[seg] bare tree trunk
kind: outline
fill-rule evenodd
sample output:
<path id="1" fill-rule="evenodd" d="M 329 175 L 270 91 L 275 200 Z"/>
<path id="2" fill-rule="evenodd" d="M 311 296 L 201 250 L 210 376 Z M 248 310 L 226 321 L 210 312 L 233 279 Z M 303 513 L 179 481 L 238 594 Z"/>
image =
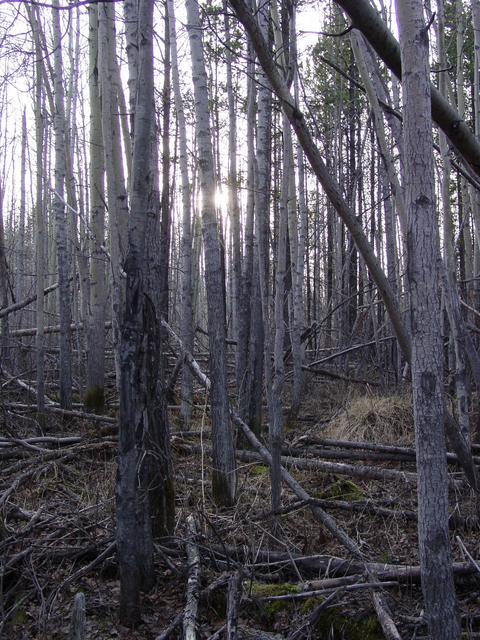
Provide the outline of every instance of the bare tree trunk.
<path id="1" fill-rule="evenodd" d="M 147 294 L 148 262 L 148 220 L 152 213 L 154 178 L 151 159 L 151 138 L 154 119 L 153 98 L 153 0 L 140 0 L 138 14 L 138 87 L 135 111 L 132 169 L 132 203 L 129 223 L 128 252 L 125 263 L 126 281 L 126 301 L 121 333 L 120 356 L 121 369 L 120 384 L 119 451 L 117 486 L 117 545 L 120 575 L 120 618 L 128 626 L 135 626 L 140 620 L 140 590 L 149 589 L 153 583 L 153 550 L 152 527 L 149 500 L 149 484 L 156 459 L 152 438 L 156 388 L 158 368 L 160 335 L 154 303 Z"/>
<path id="2" fill-rule="evenodd" d="M 165 24 L 164 67 L 163 71 L 164 81 L 162 91 L 162 105 L 163 109 L 162 120 L 162 180 L 160 206 L 160 243 L 158 261 L 159 273 L 158 284 L 160 297 L 159 302 L 162 318 L 168 322 L 169 314 L 169 266 L 172 222 L 171 217 L 170 176 L 170 120 L 171 80 L 171 53 L 170 34 L 168 22 L 168 15 L 165 15 Z M 156 127 L 154 127 L 152 139 L 155 149 L 158 147 Z"/>
<path id="3" fill-rule="evenodd" d="M 411 299 L 413 401 L 416 437 L 419 550 L 426 615 L 431 637 L 440 640 L 453 640 L 460 637 L 460 630 L 451 563 L 448 528 L 448 493 L 446 451 L 444 427 L 443 369 L 441 329 L 438 319 L 440 315 L 439 284 L 439 242 L 436 224 L 434 171 L 432 155 L 432 135 L 430 113 L 430 93 L 428 51 L 428 36 L 423 17 L 423 8 L 420 0 L 397 0 L 396 4 L 400 30 L 403 76 L 406 207 L 408 214 L 408 275 Z"/>
<path id="4" fill-rule="evenodd" d="M 35 123 L 36 145 L 36 200 L 35 204 L 36 216 L 36 288 L 37 294 L 36 301 L 36 363 L 37 409 L 40 416 L 44 413 L 45 407 L 44 353 L 44 300 L 45 278 L 45 219 L 43 189 L 44 176 L 43 172 L 44 166 L 43 159 L 45 130 L 43 114 L 42 65 L 42 50 L 40 44 L 39 27 L 36 9 L 32 8 L 30 15 L 35 45 Z"/>
<path id="5" fill-rule="evenodd" d="M 302 365 L 304 364 L 304 345 L 301 340 L 305 325 L 304 281 L 305 265 L 305 253 L 307 237 L 307 211 L 305 177 L 304 156 L 301 146 L 297 142 L 298 186 L 298 208 L 299 212 L 297 249 L 296 256 L 296 267 L 294 275 L 295 282 L 294 287 L 294 317 L 297 328 L 297 332 L 300 343 L 293 355 L 296 365 L 294 397 L 292 405 L 292 412 L 295 416 L 299 410 L 304 381 Z M 295 68 L 295 95 L 298 102 L 298 74 Z M 296 40 L 295 42 L 295 58 L 296 56 Z M 297 67 L 297 59 L 293 64 Z M 293 33 L 292 38 L 297 37 Z"/>
<path id="6" fill-rule="evenodd" d="M 19 232 L 19 246 L 17 262 L 17 280 L 16 295 L 17 301 L 22 300 L 26 297 L 25 275 L 26 273 L 28 253 L 25 243 L 26 213 L 26 181 L 27 165 L 26 161 L 27 145 L 27 134 L 26 113 L 24 108 L 22 119 L 21 165 L 20 186 Z M 22 317 L 21 314 L 18 323 L 18 328 L 22 327 Z"/>
<path id="7" fill-rule="evenodd" d="M 237 154 L 237 129 L 235 101 L 233 88 L 232 69 L 231 37 L 230 32 L 230 21 L 227 10 L 227 2 L 224 0 L 224 21 L 226 48 L 226 81 L 229 125 L 228 148 L 229 165 L 228 170 L 228 208 L 231 224 L 233 259 L 233 296 L 232 315 L 234 321 L 235 338 L 237 342 L 236 357 L 236 379 L 237 397 L 241 397 L 242 387 L 245 383 L 246 367 L 246 359 L 247 351 L 245 341 L 242 345 L 240 341 L 244 335 L 241 325 L 242 321 L 240 310 L 241 306 L 241 289 L 242 285 L 241 260 L 240 219 L 240 207 L 238 193 Z"/>
<path id="8" fill-rule="evenodd" d="M 460 429 L 466 443 L 470 442 L 468 407 L 468 396 L 466 384 L 466 362 L 462 326 L 458 300 L 454 244 L 454 230 L 450 198 L 450 180 L 451 166 L 448 141 L 444 133 L 439 132 L 439 143 L 443 165 L 441 187 L 443 216 L 444 248 L 443 284 L 445 303 L 449 321 L 451 338 L 453 342 L 453 364 L 455 381 L 457 408 L 457 417 Z M 445 53 L 444 30 L 444 13 L 443 0 L 437 0 L 438 16 L 438 47 L 440 68 L 444 69 L 447 65 L 447 59 Z M 448 92 L 448 76 L 442 72 L 439 79 L 439 87 L 442 94 L 446 97 Z M 454 306 L 458 307 L 455 315 Z M 459 107 L 463 100 L 459 99 Z"/>
<path id="9" fill-rule="evenodd" d="M 99 3 L 99 73 L 101 93 L 102 117 L 102 133 L 107 184 L 107 195 L 109 215 L 110 264 L 111 284 L 113 339 L 117 384 L 120 378 L 120 365 L 118 348 L 120 330 L 119 323 L 123 315 L 124 299 L 124 280 L 121 266 L 125 256 L 127 240 L 128 206 L 121 147 L 117 97 L 117 69 L 115 43 L 116 37 L 113 5 L 109 3 Z"/>
<path id="10" fill-rule="evenodd" d="M 258 336 L 263 332 L 263 375 L 265 394 L 267 399 L 269 420 L 273 425 L 272 378 L 272 366 L 271 355 L 273 351 L 273 345 L 271 329 L 271 298 L 269 264 L 270 187 L 271 156 L 272 100 L 272 92 L 269 81 L 261 67 L 258 73 L 258 92 L 257 115 L 255 181 L 254 185 L 255 201 L 255 245 L 258 292 L 261 303 L 261 316 L 256 317 L 256 323 L 252 323 L 252 331 Z M 270 0 L 262 4 L 258 11 L 258 27 L 264 38 L 268 39 L 270 27 Z"/>
<path id="11" fill-rule="evenodd" d="M 480 0 L 471 0 L 472 16 L 474 40 L 474 86 L 473 90 L 474 100 L 474 132 L 478 139 L 480 139 Z M 471 185 L 469 191 L 475 235 L 475 252 L 474 254 L 477 258 L 477 262 L 480 255 L 480 192 Z M 480 283 L 477 279 L 472 287 L 475 293 L 475 307 L 480 306 Z M 478 274 L 478 269 L 474 269 L 475 274 Z"/>
<path id="12" fill-rule="evenodd" d="M 5 241 L 4 218 L 3 214 L 4 202 L 4 189 L 0 184 L 0 303 L 2 307 L 8 307 L 9 277 Z M 1 320 L 0 358 L 0 364 L 8 370 L 11 370 L 11 360 L 9 350 L 9 315 L 4 315 Z"/>
<path id="13" fill-rule="evenodd" d="M 235 501 L 236 481 L 234 446 L 230 420 L 227 387 L 226 350 L 225 285 L 223 277 L 222 258 L 215 207 L 215 182 L 211 134 L 209 120 L 208 92 L 198 6 L 195 0 L 187 0 L 186 4 L 191 55 L 195 102 L 196 126 L 196 137 L 200 169 L 200 183 L 202 195 L 202 228 L 205 256 L 205 273 L 208 313 L 208 326 L 210 353 L 210 371 L 212 383 L 210 395 L 211 403 L 213 449 L 213 463 L 212 488 L 215 501 L 221 505 L 231 505 Z"/>
<path id="14" fill-rule="evenodd" d="M 261 195 L 256 192 L 256 182 L 257 176 L 255 150 L 256 108 L 255 55 L 253 47 L 249 40 L 247 70 L 248 79 L 247 94 L 247 195 L 245 225 L 245 252 L 242 275 L 242 290 L 237 350 L 244 351 L 246 363 L 240 362 L 239 371 L 245 370 L 244 376 L 241 382 L 239 401 L 239 413 L 245 417 L 256 434 L 260 435 L 262 428 L 262 412 L 264 365 L 265 354 L 264 329 L 259 263 L 259 238 L 254 230 L 258 231 L 261 225 L 265 226 L 269 223 L 258 219 L 258 206 L 263 199 L 268 212 L 268 192 Z M 258 173 L 268 185 L 268 173 L 261 169 L 262 161 Z M 269 139 L 265 136 L 262 144 L 267 145 L 266 153 L 268 158 Z M 271 93 L 266 85 L 262 92 L 264 96 Z M 259 112 L 259 123 L 264 117 Z M 262 137 L 262 126 L 258 129 Z M 266 100 L 262 99 L 259 104 L 264 104 Z"/>
<path id="15" fill-rule="evenodd" d="M 104 405 L 105 363 L 105 322 L 107 297 L 104 243 L 105 239 L 104 173 L 105 169 L 103 147 L 102 118 L 100 95 L 98 43 L 98 25 L 99 13 L 97 5 L 90 5 L 89 10 L 89 84 L 90 112 L 90 136 L 89 140 L 90 152 L 89 180 L 90 194 L 90 221 L 91 235 L 90 246 L 91 258 L 90 265 L 91 273 L 89 327 L 87 338 L 87 385 L 84 400 L 85 406 L 101 413 Z"/>
<path id="16" fill-rule="evenodd" d="M 192 234 L 191 193 L 188 166 L 187 135 L 183 100 L 180 89 L 175 16 L 173 0 L 167 0 L 167 5 L 170 33 L 172 80 L 178 129 L 179 161 L 181 178 L 182 216 L 181 257 L 181 284 L 182 292 L 181 315 L 181 338 L 186 349 L 193 354 L 194 337 L 193 320 L 192 277 Z M 189 368 L 185 365 L 182 370 L 181 399 L 181 412 L 184 429 L 188 429 L 191 420 L 193 389 L 193 379 Z"/>
<path id="17" fill-rule="evenodd" d="M 57 9 L 59 5 L 58 0 L 53 0 L 53 8 L 52 12 L 54 41 L 54 88 L 55 110 L 54 126 L 55 132 L 55 192 L 53 202 L 53 206 L 55 213 L 56 237 L 59 287 L 58 292 L 60 323 L 60 353 L 59 368 L 60 402 L 61 408 L 70 409 L 72 404 L 72 359 L 70 327 L 71 323 L 71 298 L 68 256 L 68 231 L 64 199 L 66 168 L 65 125 L 62 49 L 60 23 L 60 15 Z"/>

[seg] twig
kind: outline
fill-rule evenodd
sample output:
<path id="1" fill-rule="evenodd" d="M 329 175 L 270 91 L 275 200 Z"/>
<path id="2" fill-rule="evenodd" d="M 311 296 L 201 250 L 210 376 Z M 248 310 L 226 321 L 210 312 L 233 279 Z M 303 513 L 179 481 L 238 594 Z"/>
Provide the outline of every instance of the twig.
<path id="1" fill-rule="evenodd" d="M 479 573 L 480 573 L 480 567 L 476 560 L 475 560 L 467 549 L 463 542 L 459 536 L 456 536 L 456 539 L 459 545 L 464 553 Z"/>

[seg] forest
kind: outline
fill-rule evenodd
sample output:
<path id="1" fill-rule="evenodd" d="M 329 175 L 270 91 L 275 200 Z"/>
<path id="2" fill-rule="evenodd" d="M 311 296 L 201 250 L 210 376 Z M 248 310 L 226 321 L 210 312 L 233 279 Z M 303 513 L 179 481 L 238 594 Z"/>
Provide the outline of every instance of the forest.
<path id="1" fill-rule="evenodd" d="M 455 640 L 480 638 L 480 0 L 0 0 L 0 639 L 90 640 L 111 638 L 158 640 Z"/>

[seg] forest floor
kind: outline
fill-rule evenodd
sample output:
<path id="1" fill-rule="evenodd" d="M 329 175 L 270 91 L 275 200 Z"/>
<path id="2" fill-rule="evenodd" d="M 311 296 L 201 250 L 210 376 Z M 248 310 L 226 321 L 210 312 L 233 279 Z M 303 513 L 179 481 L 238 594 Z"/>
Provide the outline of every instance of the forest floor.
<path id="1" fill-rule="evenodd" d="M 187 515 L 194 515 L 198 531 L 195 541 L 200 551 L 202 592 L 198 621 L 198 638 L 211 638 L 225 624 L 228 583 L 239 586 L 239 627 L 243 630 L 239 637 L 342 640 L 375 640 L 382 637 L 363 568 L 315 518 L 309 505 L 284 488 L 282 514 L 271 514 L 268 467 L 262 462 L 238 462 L 238 501 L 234 509 L 220 511 L 212 503 L 209 482 L 209 419 L 199 407 L 195 413 L 194 432 L 180 433 L 175 410 L 171 419 L 176 488 L 176 525 L 173 537 L 156 545 L 157 583 L 152 591 L 144 596 L 142 624 L 135 632 L 122 627 L 118 621 L 119 583 L 117 573 L 114 538 L 116 443 L 114 424 L 100 426 L 78 418 L 65 419 L 52 414 L 42 433 L 52 440 L 31 440 L 41 435 L 32 413 L 14 404 L 25 401 L 23 395 L 4 397 L 0 419 L 0 605 L 0 638 L 67 639 L 74 596 L 79 592 L 86 594 L 87 640 L 114 638 L 155 640 L 184 608 L 188 569 L 185 552 Z M 299 463 L 288 466 L 292 475 L 353 540 L 384 583 L 381 589 L 402 639 L 419 639 L 427 635 L 422 615 L 422 596 L 417 576 L 394 576 L 397 567 L 418 565 L 416 522 L 416 486 L 408 472 L 415 472 L 414 459 L 408 451 L 351 449 L 342 441 L 358 441 L 413 446 L 412 412 L 406 396 L 373 393 L 368 387 L 310 380 L 298 420 L 286 430 L 286 453 L 298 459 L 318 460 L 336 465 L 330 468 L 299 468 Z M 480 638 L 480 570 L 470 560 L 480 558 L 480 541 L 473 497 L 455 464 L 451 464 L 451 538 L 454 561 L 467 568 L 455 575 L 465 637 Z M 347 463 L 362 468 L 403 472 L 389 479 L 355 476 L 339 465 Z M 208 598 L 203 597 L 217 579 L 216 587 Z M 180 626 L 169 637 L 181 638 Z M 204 397 L 199 395 L 196 400 L 201 408 Z"/>

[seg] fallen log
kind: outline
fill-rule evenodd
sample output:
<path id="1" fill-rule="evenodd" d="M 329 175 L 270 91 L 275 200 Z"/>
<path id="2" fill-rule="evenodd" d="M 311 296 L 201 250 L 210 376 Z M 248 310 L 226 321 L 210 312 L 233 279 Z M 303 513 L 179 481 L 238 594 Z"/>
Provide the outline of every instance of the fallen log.
<path id="1" fill-rule="evenodd" d="M 360 349 L 372 346 L 374 346 L 379 343 L 395 340 L 397 338 L 394 336 L 388 336 L 380 338 L 368 342 L 355 345 L 329 355 L 321 359 L 315 361 L 308 364 L 306 368 L 313 367 L 322 364 Z"/>
<path id="2" fill-rule="evenodd" d="M 118 419 L 114 417 L 95 414 L 74 410 L 66 410 L 62 408 L 50 401 L 52 403 L 45 406 L 45 411 L 58 414 L 67 417 L 74 417 L 84 419 L 89 421 L 113 424 L 118 424 Z M 37 409 L 35 405 L 24 404 L 20 403 L 7 403 L 9 402 L 3 404 L 4 407 L 12 409 L 29 411 L 36 411 Z M 32 387 L 30 390 L 36 392 Z"/>
<path id="3" fill-rule="evenodd" d="M 323 611 L 327 606 L 331 606 L 332 601 L 339 597 L 343 593 L 343 589 L 338 589 L 326 598 L 318 605 L 313 610 L 299 628 L 289 634 L 288 640 L 300 640 L 305 637 L 310 638 L 312 637 L 312 633 L 321 617 Z"/>
<path id="4" fill-rule="evenodd" d="M 28 327 L 30 328 L 19 329 L 8 332 L 10 336 L 19 337 L 24 337 L 35 336 L 37 332 L 37 327 Z M 51 334 L 60 333 L 60 325 L 49 325 L 44 328 L 44 334 Z M 77 331 L 82 331 L 84 327 L 83 323 L 74 323 L 70 325 L 70 331 L 74 332 Z M 105 323 L 105 329 L 111 328 L 112 324 L 110 321 Z"/>
<path id="5" fill-rule="evenodd" d="M 341 460 L 358 461 L 362 460 L 388 462 L 415 463 L 415 457 L 403 454 L 387 453 L 371 451 L 358 451 L 349 449 L 345 450 L 316 447 L 301 447 L 285 446 L 282 451 L 283 454 L 296 457 L 329 459 L 336 460 Z"/>
<path id="6" fill-rule="evenodd" d="M 411 485 L 417 482 L 417 473 L 389 469 L 379 468 L 368 466 L 331 462 L 315 459 L 299 458 L 288 456 L 281 456 L 282 465 L 307 470 L 315 470 L 338 475 L 344 475 L 366 479 L 370 479 L 390 481 L 401 481 Z M 264 460 L 263 455 L 248 451 L 239 450 L 236 454 L 242 461 L 251 462 L 256 462 Z M 448 480 L 452 486 L 459 487 L 464 485 L 463 480 L 451 478 Z"/>
<path id="7" fill-rule="evenodd" d="M 37 390 L 33 387 L 20 378 L 21 377 L 11 375 L 9 372 L 2 368 L 0 368 L 1 372 L 5 375 L 5 374 L 10 377 L 12 382 L 14 382 L 19 386 L 27 391 L 31 394 L 37 399 Z M 54 405 L 54 402 L 46 396 L 44 397 L 45 405 L 45 410 L 49 406 Z"/>
<path id="8" fill-rule="evenodd" d="M 412 510 L 398 510 L 374 504 L 370 501 L 355 501 L 351 502 L 342 500 L 326 499 L 314 499 L 311 501 L 324 508 L 331 509 L 337 509 L 362 513 L 366 512 L 376 515 L 394 519 L 404 519 L 417 522 L 417 512 Z M 478 516 L 474 515 L 468 516 L 462 516 L 456 513 L 449 514 L 449 526 L 454 529 L 457 528 L 474 529 L 478 528 L 480 524 Z"/>
<path id="9" fill-rule="evenodd" d="M 393 459 L 403 460 L 407 461 L 416 458 L 416 453 L 415 449 L 409 447 L 379 444 L 367 442 L 348 441 L 340 440 L 318 438 L 310 436 L 302 436 L 296 442 L 296 444 L 302 443 L 308 445 L 316 445 L 320 447 L 320 450 L 312 449 L 307 449 L 313 453 L 317 453 L 321 456 L 325 454 L 336 453 L 335 449 L 360 450 L 364 450 L 378 456 L 380 454 L 391 455 Z M 452 462 L 459 463 L 458 457 L 455 453 L 447 452 L 447 461 Z M 472 451 L 480 451 L 479 445 L 471 444 Z M 474 457 L 473 459 L 476 464 L 480 464 L 480 457 Z M 338 452 L 341 455 L 348 455 L 344 453 Z M 296 450 L 292 446 L 291 450 Z"/>
<path id="10" fill-rule="evenodd" d="M 399 583 L 420 583 L 421 577 L 420 565 L 398 565 L 375 563 L 366 563 L 371 571 L 375 573 L 376 578 L 381 582 L 395 581 Z M 456 577 L 476 574 L 479 572 L 472 561 L 452 563 L 453 572 Z M 307 591 L 326 588 L 325 584 L 326 580 L 311 580 L 298 585 L 301 591 Z M 350 580 L 354 578 L 358 580 L 362 574 L 352 574 L 338 579 L 338 586 L 342 586 L 342 582 L 346 577 Z"/>
<path id="11" fill-rule="evenodd" d="M 376 575 L 367 568 L 363 555 L 354 540 L 344 531 L 338 526 L 335 520 L 318 506 L 311 506 L 311 510 L 316 519 L 324 525 L 346 549 L 352 553 L 353 557 L 358 559 L 363 563 L 367 577 L 369 583 L 376 583 Z M 373 600 L 378 619 L 385 635 L 392 640 L 402 640 L 397 632 L 395 636 L 396 627 L 381 596 L 379 594 Z M 272 464 L 272 458 L 269 452 L 258 440 L 255 435 L 243 421 L 237 415 L 233 416 L 234 421 L 242 430 L 246 437 L 252 445 L 260 454 L 263 459 L 271 466 Z M 309 495 L 297 481 L 293 479 L 283 466 L 280 466 L 281 477 L 296 495 L 299 499 L 303 500 L 310 499 Z"/>
<path id="12" fill-rule="evenodd" d="M 269 602 L 295 600 L 302 600 L 324 596 L 338 590 L 338 587 L 326 587 L 328 588 L 314 589 L 303 591 L 293 592 L 285 594 L 259 597 L 254 599 L 260 602 Z M 353 591 L 373 589 L 398 586 L 398 581 L 387 581 L 367 582 L 363 581 L 361 582 L 356 582 L 342 586 L 342 591 Z"/>
<path id="13" fill-rule="evenodd" d="M 217 558 L 226 556 L 225 554 L 243 564 L 249 571 L 259 568 L 279 569 L 283 565 L 295 565 L 303 571 L 315 575 L 323 574 L 325 577 L 321 579 L 314 579 L 298 583 L 299 589 L 307 590 L 329 586 L 342 586 L 345 576 L 357 581 L 368 572 L 374 574 L 380 580 L 395 580 L 401 582 L 420 582 L 420 567 L 416 565 L 403 565 L 345 559 L 322 554 L 312 555 L 303 555 L 290 552 L 262 549 L 249 550 L 242 547 L 235 547 L 227 545 L 223 547 L 217 546 L 208 548 Z M 469 561 L 452 563 L 453 576 L 465 576 L 475 574 L 477 570 L 473 563 Z M 248 562 L 249 553 L 257 560 L 254 562 Z M 339 583 L 332 581 L 339 579 Z M 474 561 L 480 563 L 479 559 Z M 204 553 L 204 558 L 208 557 Z"/>

